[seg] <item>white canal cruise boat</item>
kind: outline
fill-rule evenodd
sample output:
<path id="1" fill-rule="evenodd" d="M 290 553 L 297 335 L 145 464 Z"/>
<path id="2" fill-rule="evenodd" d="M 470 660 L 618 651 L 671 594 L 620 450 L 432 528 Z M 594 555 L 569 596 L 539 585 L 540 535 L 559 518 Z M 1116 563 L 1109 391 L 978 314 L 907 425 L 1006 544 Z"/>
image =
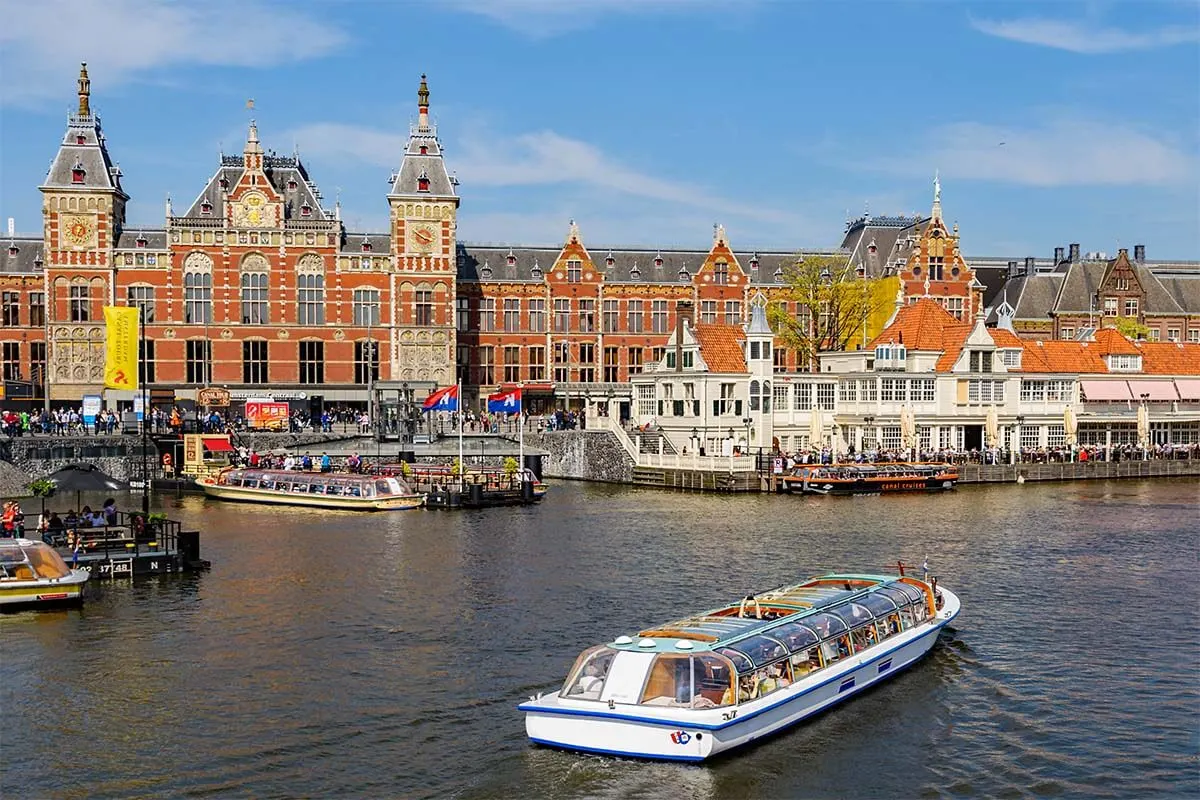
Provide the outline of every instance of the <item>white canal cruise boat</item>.
<path id="1" fill-rule="evenodd" d="M 422 507 L 426 495 L 413 491 L 401 478 L 353 473 L 330 473 L 278 470 L 229 468 L 214 476 L 202 478 L 196 481 L 206 495 L 220 499 L 268 504 L 296 505 L 327 509 L 372 511 L 385 510 L 406 510 Z"/>
<path id="2" fill-rule="evenodd" d="M 577 659 L 560 692 L 535 696 L 518 707 L 526 713 L 526 730 L 532 742 L 552 747 L 618 756 L 699 762 L 778 732 L 853 695 L 911 665 L 931 649 L 941 629 L 959 614 L 960 600 L 948 590 L 913 577 L 848 574 L 829 574 L 651 629 L 585 650 Z"/>

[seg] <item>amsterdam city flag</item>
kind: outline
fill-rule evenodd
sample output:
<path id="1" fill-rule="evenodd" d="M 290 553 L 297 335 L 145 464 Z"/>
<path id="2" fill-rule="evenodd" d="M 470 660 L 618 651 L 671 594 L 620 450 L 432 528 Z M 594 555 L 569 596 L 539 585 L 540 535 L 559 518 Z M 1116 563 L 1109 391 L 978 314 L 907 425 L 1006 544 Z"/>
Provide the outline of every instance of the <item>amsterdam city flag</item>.
<path id="1" fill-rule="evenodd" d="M 139 309 L 135 307 L 105 306 L 104 311 L 106 331 L 105 388 L 135 390 L 138 386 L 138 343 Z"/>

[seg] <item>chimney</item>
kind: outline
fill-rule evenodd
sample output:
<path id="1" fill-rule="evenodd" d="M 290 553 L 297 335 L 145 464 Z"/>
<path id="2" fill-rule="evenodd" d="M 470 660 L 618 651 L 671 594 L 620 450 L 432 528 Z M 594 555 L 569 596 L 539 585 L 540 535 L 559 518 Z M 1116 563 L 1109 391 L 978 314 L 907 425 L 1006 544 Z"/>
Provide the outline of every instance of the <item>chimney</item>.
<path id="1" fill-rule="evenodd" d="M 1064 255 L 1065 249 L 1062 247 L 1056 247 L 1054 250 L 1054 261 L 1055 265 L 1061 263 L 1064 259 Z"/>
<path id="2" fill-rule="evenodd" d="M 1008 261 L 1007 273 L 1008 277 L 1013 277 L 1019 274 L 1017 268 L 1018 261 L 1013 260 Z"/>
<path id="3" fill-rule="evenodd" d="M 1035 260 L 1033 256 L 1025 257 L 1024 270 L 1022 274 L 1032 275 L 1035 271 Z"/>
<path id="4" fill-rule="evenodd" d="M 1134 248 L 1134 260 L 1140 264 L 1145 262 L 1145 245 L 1141 244 L 1136 244 Z"/>
<path id="5" fill-rule="evenodd" d="M 682 345 L 683 333 L 685 325 L 691 328 L 692 322 L 693 303 L 690 301 L 679 301 L 676 303 L 675 350 L 675 372 L 682 372 Z"/>
<path id="6" fill-rule="evenodd" d="M 1080 261 L 1080 243 L 1071 243 L 1069 246 L 1069 252 L 1070 254 L 1069 259 L 1073 264 Z"/>

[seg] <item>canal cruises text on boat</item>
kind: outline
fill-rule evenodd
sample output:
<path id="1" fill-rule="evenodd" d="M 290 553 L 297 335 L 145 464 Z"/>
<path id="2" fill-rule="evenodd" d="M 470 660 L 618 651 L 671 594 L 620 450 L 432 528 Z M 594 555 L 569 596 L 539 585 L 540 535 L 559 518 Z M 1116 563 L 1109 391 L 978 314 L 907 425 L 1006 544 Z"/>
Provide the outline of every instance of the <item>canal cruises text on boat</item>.
<path id="1" fill-rule="evenodd" d="M 45 543 L 23 539 L 0 539 L 0 607 L 5 609 L 77 602 L 82 602 L 82 588 L 90 576 L 87 570 L 72 569 L 54 549 Z"/>
<path id="2" fill-rule="evenodd" d="M 782 478 L 782 484 L 789 492 L 808 494 L 868 494 L 917 491 L 939 491 L 953 489 L 959 480 L 956 465 L 945 463 L 846 463 L 848 464 L 804 465 L 796 467 L 792 474 Z"/>
<path id="3" fill-rule="evenodd" d="M 394 476 L 379 476 L 350 473 L 332 473 L 234 468 L 222 471 L 216 476 L 198 479 L 197 483 L 207 495 L 221 499 L 272 504 L 296 505 L 329 509 L 354 510 L 403 510 L 421 507 L 424 499 L 423 494 L 412 491 L 402 479 Z"/>
<path id="4" fill-rule="evenodd" d="M 952 592 L 916 578 L 884 575 L 829 574 L 628 636 L 585 650 L 577 659 L 560 692 L 537 695 L 518 707 L 526 713 L 527 734 L 534 743 L 570 750 L 653 759 L 700 761 L 782 730 L 853 695 L 911 665 L 931 649 L 939 633 L 959 612 L 959 600 Z"/>

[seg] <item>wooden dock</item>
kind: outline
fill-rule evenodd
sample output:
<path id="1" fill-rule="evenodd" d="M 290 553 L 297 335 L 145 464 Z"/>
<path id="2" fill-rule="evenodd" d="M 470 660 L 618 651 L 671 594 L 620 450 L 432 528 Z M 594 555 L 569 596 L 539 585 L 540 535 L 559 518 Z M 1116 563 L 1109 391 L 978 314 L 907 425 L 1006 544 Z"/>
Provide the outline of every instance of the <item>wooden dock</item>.
<path id="1" fill-rule="evenodd" d="M 183 531 L 181 523 L 170 520 L 156 520 L 147 525 L 138 521 L 139 514 L 121 512 L 115 525 L 76 528 L 74 534 L 68 531 L 54 534 L 50 543 L 69 565 L 87 570 L 96 578 L 119 578 L 206 570 L 211 564 L 200 557 L 200 531 Z"/>

